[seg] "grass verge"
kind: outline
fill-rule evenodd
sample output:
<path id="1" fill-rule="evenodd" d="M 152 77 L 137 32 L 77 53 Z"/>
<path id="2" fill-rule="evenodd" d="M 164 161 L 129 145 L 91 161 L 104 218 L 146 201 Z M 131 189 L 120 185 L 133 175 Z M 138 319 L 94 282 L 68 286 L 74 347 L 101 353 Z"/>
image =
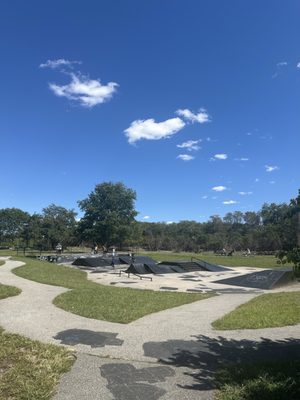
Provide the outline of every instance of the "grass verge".
<path id="1" fill-rule="evenodd" d="M 277 264 L 277 260 L 275 256 L 265 256 L 255 255 L 248 257 L 246 257 L 239 253 L 234 253 L 234 255 L 230 257 L 226 256 L 221 256 L 215 255 L 211 252 L 195 253 L 189 253 L 185 252 L 177 253 L 167 251 L 161 252 L 147 252 L 137 254 L 139 255 L 145 255 L 151 257 L 157 261 L 166 261 L 187 260 L 191 261 L 191 257 L 195 257 L 210 263 L 214 264 L 228 266 L 230 267 L 241 266 L 263 268 L 275 268 L 282 267 L 282 265 Z M 292 266 L 289 264 L 285 264 L 285 267 Z"/>
<path id="2" fill-rule="evenodd" d="M 13 286 L 4 285 L 0 283 L 0 299 L 4 299 L 13 296 L 15 296 L 21 293 L 21 289 L 18 288 Z"/>
<path id="3" fill-rule="evenodd" d="M 245 304 L 242 304 L 233 311 L 221 318 L 213 322 L 212 325 L 215 329 L 224 330 L 247 329 L 253 329 L 277 327 L 299 324 L 300 322 L 300 291 L 295 292 L 286 292 L 267 294 L 262 295 L 255 298 Z"/>
<path id="4" fill-rule="evenodd" d="M 49 399 L 53 396 L 55 388 L 59 381 L 61 375 L 70 369 L 74 361 L 74 357 L 70 352 L 63 348 L 53 345 L 48 345 L 35 341 L 30 340 L 19 335 L 7 333 L 0 327 L 0 398 L 14 400 L 45 400 Z"/>
<path id="5" fill-rule="evenodd" d="M 54 304 L 65 310 L 85 317 L 121 323 L 129 323 L 148 314 L 160 311 L 207 298 L 211 296 L 207 294 L 188 293 L 157 292 L 146 290 L 139 290 L 127 288 L 120 288 L 100 285 L 87 280 L 86 272 L 68 267 L 61 266 L 37 260 L 30 259 L 18 258 L 18 260 L 26 262 L 25 266 L 16 268 L 13 272 L 17 275 L 24 278 L 38 282 L 58 286 L 62 286 L 73 290 L 62 294 L 54 299 Z"/>
<path id="6" fill-rule="evenodd" d="M 256 399 L 271 400 L 285 400 L 283 399 L 295 400 L 300 399 L 300 360 L 292 360 L 294 361 L 269 362 L 250 364 L 241 364 L 227 367 L 223 369 L 218 373 L 216 378 L 218 387 L 218 391 L 216 397 L 217 400 L 252 400 Z"/>
<path id="7" fill-rule="evenodd" d="M 5 261 L 4 260 L 0 260 L 0 266 L 4 265 L 5 263 Z"/>

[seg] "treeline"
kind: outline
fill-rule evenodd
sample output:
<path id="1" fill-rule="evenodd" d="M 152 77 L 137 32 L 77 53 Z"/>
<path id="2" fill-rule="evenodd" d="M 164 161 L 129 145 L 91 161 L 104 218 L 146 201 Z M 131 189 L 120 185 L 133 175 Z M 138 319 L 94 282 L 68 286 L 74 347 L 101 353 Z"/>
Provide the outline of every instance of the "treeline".
<path id="1" fill-rule="evenodd" d="M 149 250 L 164 250 L 187 251 L 198 252 L 203 251 L 218 251 L 224 249 L 227 251 L 234 250 L 238 251 L 249 249 L 253 251 L 263 252 L 274 251 L 281 249 L 289 250 L 297 245 L 297 215 L 293 213 L 289 205 L 285 204 L 264 204 L 260 212 L 247 212 L 243 213 L 239 211 L 228 213 L 222 218 L 217 215 L 211 216 L 208 222 L 200 223 L 193 221 L 182 221 L 178 223 L 167 224 L 163 223 L 140 223 L 140 228 L 142 240 L 139 241 L 143 247 Z"/>
<path id="2" fill-rule="evenodd" d="M 150 251 L 163 250 L 186 251 L 196 252 L 205 251 L 234 250 L 238 251 L 247 249 L 264 252 L 282 250 L 289 250 L 295 247 L 300 240 L 300 190 L 297 198 L 291 200 L 289 204 L 264 204 L 259 212 L 248 211 L 243 213 L 239 211 L 227 213 L 222 219 L 219 215 L 212 215 L 207 222 L 201 223 L 194 221 L 182 221 L 178 223 L 157 223 L 141 222 L 134 220 L 137 214 L 134 207 L 136 195 L 134 191 L 125 187 L 122 183 L 114 183 L 108 182 L 97 185 L 86 199 L 78 202 L 80 207 L 84 214 L 80 220 L 76 219 L 76 212 L 54 204 L 49 205 L 39 214 L 31 214 L 16 208 L 10 208 L 0 209 L 0 247 L 8 246 L 31 247 L 43 250 L 55 249 L 56 244 L 61 243 L 63 247 L 83 245 L 92 246 L 97 243 L 99 247 L 108 247 L 113 245 L 120 249 L 126 247 L 141 247 Z"/>

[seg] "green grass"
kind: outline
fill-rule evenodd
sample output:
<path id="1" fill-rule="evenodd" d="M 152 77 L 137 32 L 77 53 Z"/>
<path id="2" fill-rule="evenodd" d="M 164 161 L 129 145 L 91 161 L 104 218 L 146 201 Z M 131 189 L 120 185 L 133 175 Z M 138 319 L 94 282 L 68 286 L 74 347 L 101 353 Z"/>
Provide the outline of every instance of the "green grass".
<path id="1" fill-rule="evenodd" d="M 283 400 L 287 399 L 292 400 L 300 400 L 300 360 L 293 360 L 295 361 L 269 362 L 250 364 L 240 364 L 226 367 L 219 372 L 216 377 L 219 390 L 216 395 L 216 400 Z"/>
<path id="2" fill-rule="evenodd" d="M 51 399 L 58 383 L 61 375 L 70 369 L 74 361 L 74 356 L 64 348 L 53 345 L 48 345 L 35 341 L 30 340 L 19 335 L 7 333 L 0 327 L 0 399 L 15 400 L 44 400 Z"/>
<path id="3" fill-rule="evenodd" d="M 4 260 L 0 260 L 0 266 L 4 265 L 5 263 L 5 261 Z"/>
<path id="4" fill-rule="evenodd" d="M 100 285 L 87 280 L 86 272 L 68 267 L 61 266 L 37 260 L 18 258 L 19 260 L 27 262 L 25 266 L 16 268 L 13 272 L 18 276 L 38 282 L 58 286 L 62 286 L 73 290 L 62 294 L 54 299 L 54 304 L 65 310 L 85 317 L 121 323 L 129 323 L 148 314 L 200 300 L 210 297 L 212 295 L 193 293 L 156 292 L 147 290 L 140 290 Z"/>
<path id="5" fill-rule="evenodd" d="M 12 256 L 16 255 L 17 251 L 16 253 L 16 250 L 6 249 L 4 250 L 0 250 L 0 256 Z"/>
<path id="6" fill-rule="evenodd" d="M 21 293 L 21 289 L 17 288 L 18 287 L 4 285 L 0 283 L 0 300 L 3 299 L 13 296 L 15 296 Z"/>
<path id="7" fill-rule="evenodd" d="M 168 251 L 162 252 L 148 252 L 138 253 L 138 255 L 146 255 L 153 258 L 157 261 L 164 261 L 187 260 L 191 260 L 191 257 L 195 257 L 213 264 L 228 266 L 230 267 L 241 266 L 264 268 L 278 268 L 282 265 L 277 264 L 277 260 L 275 256 L 265 256 L 255 255 L 248 257 L 243 256 L 241 253 L 234 253 L 234 255 L 230 257 L 226 256 L 217 256 L 210 252 L 196 253 L 188 253 L 186 252 L 176 253 Z M 284 266 L 290 266 L 288 263 Z"/>
<path id="8" fill-rule="evenodd" d="M 221 318 L 213 322 L 212 326 L 216 329 L 223 330 L 248 329 L 253 329 L 277 327 L 299 324 L 300 322 L 300 291 L 295 292 L 286 292 L 266 294 L 256 297 L 247 303 L 239 306 L 233 311 Z"/>

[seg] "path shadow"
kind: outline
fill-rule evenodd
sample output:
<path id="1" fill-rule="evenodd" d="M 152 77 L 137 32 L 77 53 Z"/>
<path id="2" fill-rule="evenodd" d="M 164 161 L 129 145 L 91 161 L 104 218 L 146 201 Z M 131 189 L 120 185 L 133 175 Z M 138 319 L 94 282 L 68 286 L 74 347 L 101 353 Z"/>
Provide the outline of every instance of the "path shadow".
<path id="1" fill-rule="evenodd" d="M 253 363 L 261 361 L 270 361 L 299 360 L 300 356 L 300 339 L 295 339 L 289 338 L 276 341 L 264 338 L 259 342 L 246 339 L 242 340 L 227 339 L 223 337 L 212 338 L 202 335 L 194 336 L 194 340 L 187 341 L 177 340 L 171 340 L 163 342 L 148 342 L 143 345 L 145 356 L 156 358 L 161 362 L 167 365 L 178 367 L 185 367 L 189 369 L 185 374 L 191 376 L 195 382 L 191 385 L 187 386 L 181 386 L 182 388 L 198 390 L 211 390 L 216 388 L 215 377 L 215 372 L 225 365 L 245 363 Z"/>
<path id="2" fill-rule="evenodd" d="M 123 344 L 123 340 L 117 338 L 118 333 L 106 332 L 100 332 L 88 330 L 80 329 L 69 329 L 64 331 L 58 332 L 54 339 L 60 340 L 62 344 L 68 345 L 72 346 L 78 344 L 82 344 L 91 346 L 92 348 L 103 347 L 109 345 L 116 346 L 120 346 Z"/>
<path id="3" fill-rule="evenodd" d="M 149 400 L 157 400 L 165 394 L 166 390 L 155 385 L 156 383 L 163 382 L 169 377 L 176 375 L 173 369 L 169 367 L 161 366 L 138 368 L 129 363 L 112 363 L 110 364 L 105 364 L 101 366 L 100 371 L 101 375 L 107 380 L 107 387 L 114 396 L 115 399 L 122 400 L 136 400 L 140 399 Z"/>

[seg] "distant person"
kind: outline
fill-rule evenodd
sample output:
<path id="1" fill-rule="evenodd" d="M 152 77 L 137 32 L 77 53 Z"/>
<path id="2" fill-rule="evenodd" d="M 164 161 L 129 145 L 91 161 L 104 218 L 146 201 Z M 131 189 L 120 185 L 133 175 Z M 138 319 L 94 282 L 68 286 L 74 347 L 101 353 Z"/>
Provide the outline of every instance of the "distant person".
<path id="1" fill-rule="evenodd" d="M 58 243 L 56 247 L 56 250 L 57 254 L 61 254 L 62 252 L 62 247 L 61 243 Z"/>
<path id="2" fill-rule="evenodd" d="M 98 246 L 99 245 L 95 244 L 94 249 L 94 254 L 98 254 Z"/>

